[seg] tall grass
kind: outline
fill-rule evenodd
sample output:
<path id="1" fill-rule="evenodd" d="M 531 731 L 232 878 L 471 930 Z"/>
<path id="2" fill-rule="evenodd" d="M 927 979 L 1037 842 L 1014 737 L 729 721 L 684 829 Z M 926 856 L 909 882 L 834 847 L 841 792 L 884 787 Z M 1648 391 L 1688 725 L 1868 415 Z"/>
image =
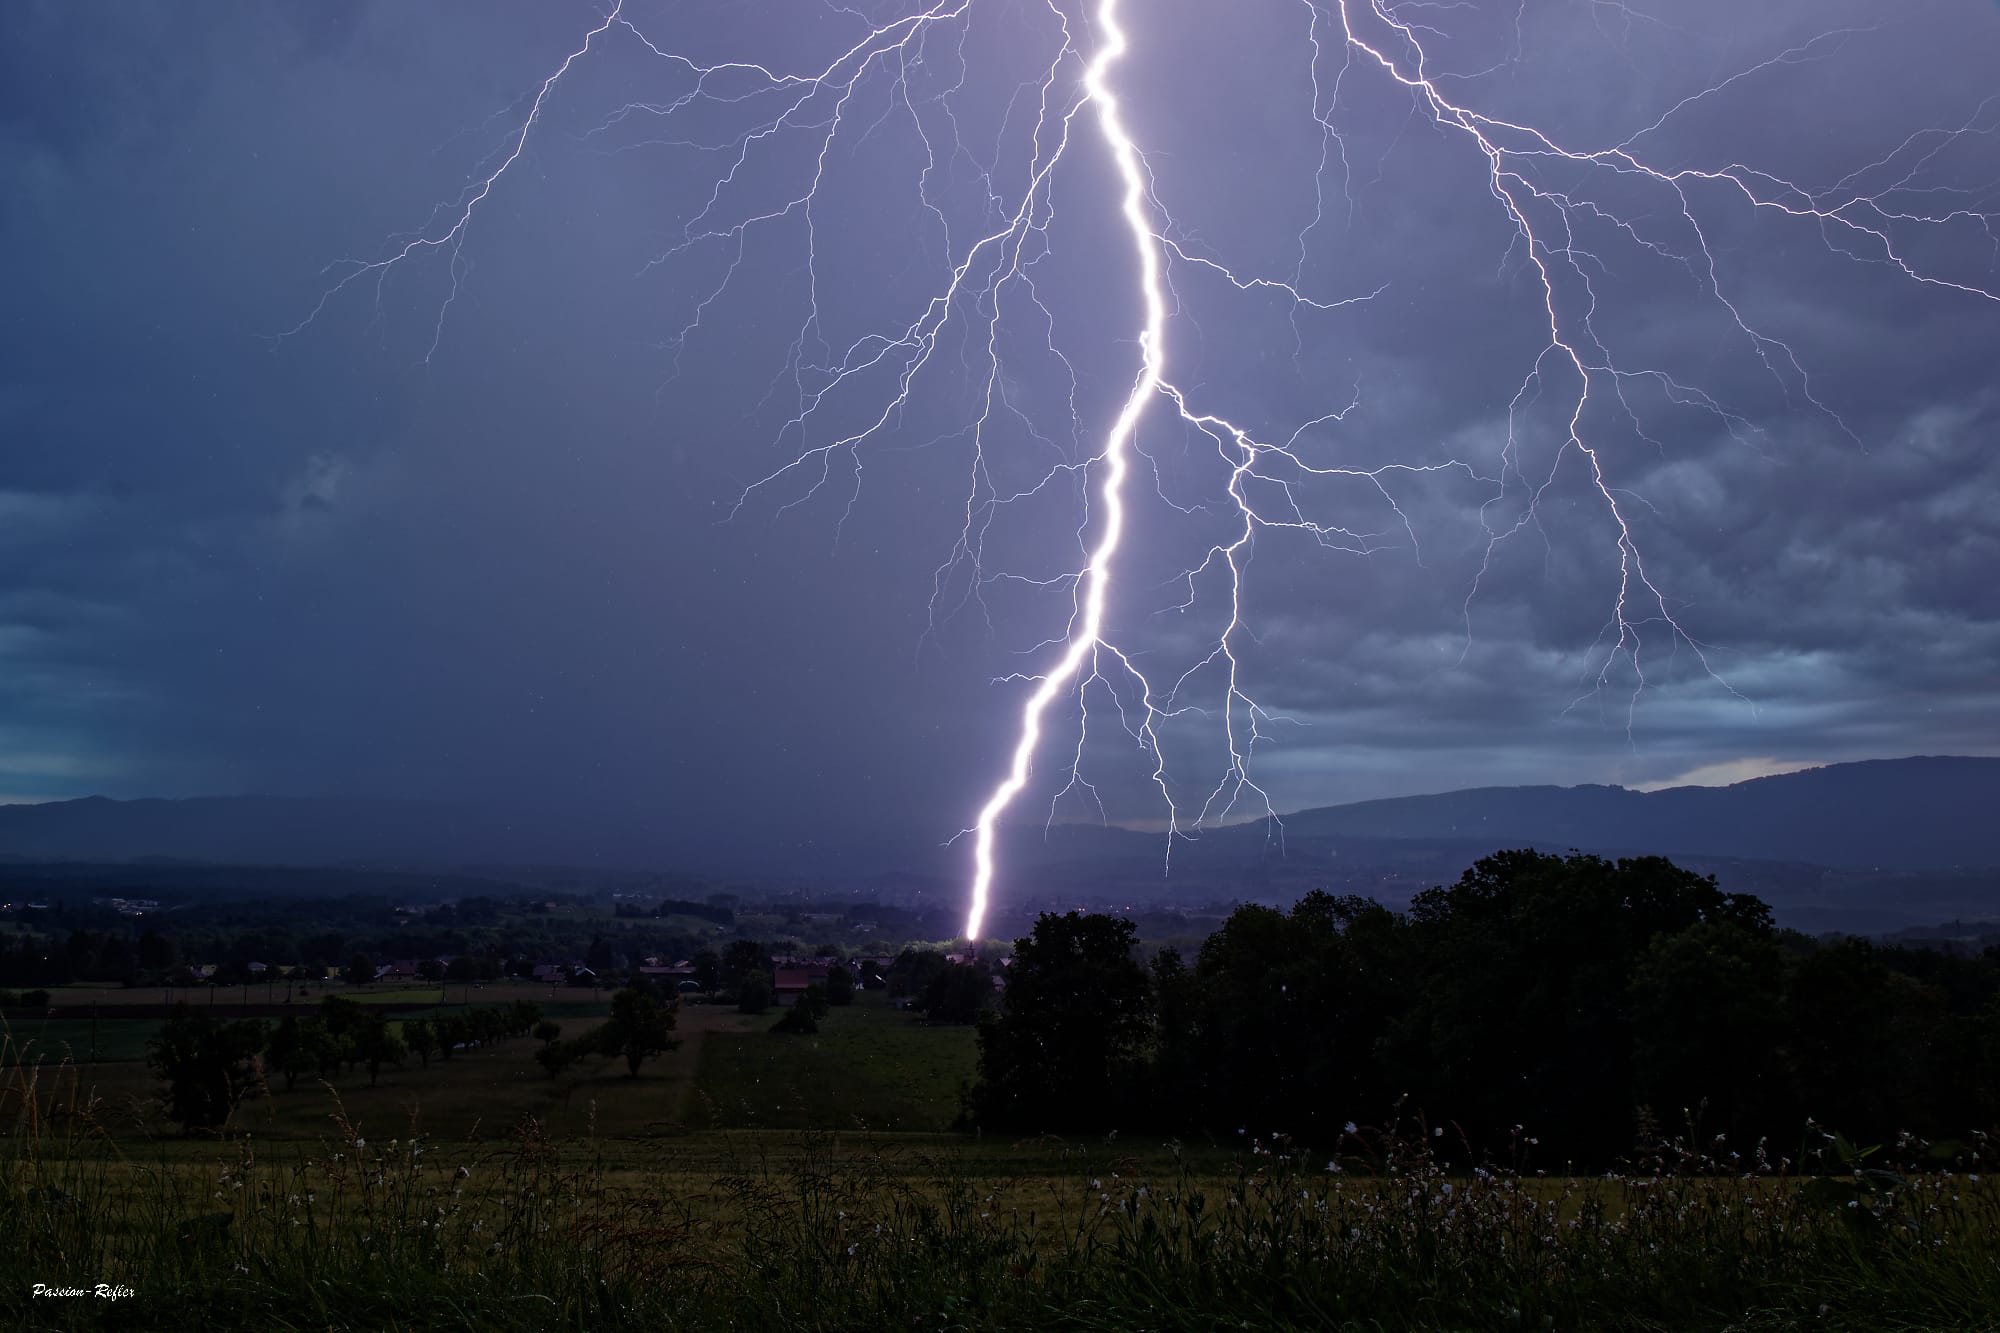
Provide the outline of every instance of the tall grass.
<path id="1" fill-rule="evenodd" d="M 594 1135 L 553 1143 L 534 1119 L 446 1145 L 406 1123 L 385 1140 L 351 1121 L 330 1088 L 325 1143 L 267 1154 L 246 1134 L 195 1149 L 112 1141 L 71 1066 L 25 1062 L 0 1087 L 0 1308 L 8 1327 L 178 1329 L 983 1329 L 1146 1330 L 1281 1329 L 1991 1329 L 2000 1306 L 2000 1195 L 1979 1173 L 1984 1141 L 1916 1170 L 1927 1145 L 1904 1143 L 1867 1158 L 1830 1137 L 1804 1165 L 1666 1141 L 1641 1165 L 1603 1177 L 1543 1176 L 1520 1163 L 1457 1170 L 1423 1127 L 1354 1133 L 1331 1161 L 1262 1141 L 1221 1174 L 1178 1155 L 1164 1171 L 1144 1172 L 1113 1143 L 1071 1147 L 1063 1176 L 1039 1198 L 964 1170 L 965 1156 L 857 1152 L 832 1134 L 734 1141 L 721 1171 L 692 1182 L 660 1146 L 656 1171 L 611 1170 Z M 31 1297 L 33 1284 L 129 1287 L 126 1299 Z"/>

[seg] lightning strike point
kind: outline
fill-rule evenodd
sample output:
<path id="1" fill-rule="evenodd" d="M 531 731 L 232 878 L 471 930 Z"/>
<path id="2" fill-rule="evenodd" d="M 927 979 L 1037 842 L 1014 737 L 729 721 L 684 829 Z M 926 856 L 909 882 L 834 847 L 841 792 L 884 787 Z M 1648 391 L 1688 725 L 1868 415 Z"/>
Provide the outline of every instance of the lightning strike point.
<path id="1" fill-rule="evenodd" d="M 964 934 L 971 940 L 980 939 L 994 875 L 994 844 L 999 820 L 1025 786 L 1048 706 L 1077 676 L 1085 659 L 1100 642 L 1112 567 L 1125 524 L 1124 493 L 1130 450 L 1140 417 L 1163 381 L 1165 301 L 1153 228 L 1147 216 L 1145 182 L 1138 149 L 1120 120 L 1118 103 L 1108 84 L 1109 73 L 1129 47 L 1118 19 L 1118 0 L 1102 0 L 1097 13 L 1102 41 L 1083 78 L 1088 104 L 1095 110 L 1097 126 L 1112 155 L 1122 186 L 1121 211 L 1133 242 L 1145 312 L 1145 325 L 1139 336 L 1142 365 L 1100 452 L 1104 470 L 1099 492 L 1104 520 L 1081 579 L 1081 614 L 1073 623 L 1064 652 L 1026 700 L 1007 775 L 989 796 L 974 825 L 974 870 Z"/>
<path id="2" fill-rule="evenodd" d="M 1988 94 L 1957 121 L 1926 128 L 1821 188 L 1731 160 L 1654 159 L 1667 124 L 1764 70 L 1828 59 L 1855 30 L 1826 31 L 1677 98 L 1645 126 L 1592 145 L 1479 109 L 1478 80 L 1522 57 L 1518 21 L 1511 58 L 1472 74 L 1441 69 L 1444 13 L 1472 7 L 1369 0 L 1267 0 L 1296 15 L 1318 165 L 1288 280 L 1244 272 L 1218 257 L 1154 195 L 1150 164 L 1129 130 L 1113 80 L 1130 48 L 1122 0 L 909 0 L 879 21 L 842 0 L 824 4 L 841 35 L 804 71 L 736 59 L 703 63 L 677 52 L 621 0 L 597 5 L 467 188 L 375 258 L 335 265 L 316 305 L 275 343 L 301 336 L 349 287 L 383 296 L 400 269 L 439 264 L 448 288 L 427 331 L 434 353 L 469 267 L 468 239 L 527 174 L 522 158 L 584 60 L 644 59 L 678 92 L 616 109 L 592 135 L 663 126 L 634 143 L 713 161 L 645 269 L 685 280 L 680 327 L 662 345 L 669 383 L 766 238 L 793 236 L 804 277 L 798 324 L 756 415 L 769 411 L 781 463 L 740 489 L 731 518 L 753 502 L 783 513 L 830 489 L 843 526 L 854 513 L 867 451 L 904 426 L 919 379 L 948 376 L 954 351 L 973 384 L 962 428 L 940 440 L 968 450 L 959 535 L 933 576 L 927 641 L 955 613 L 1000 585 L 1067 594 L 1068 621 L 1027 651 L 1054 660 L 995 681 L 1025 685 L 1006 766 L 969 827 L 972 860 L 964 938 L 977 951 L 992 898 L 1000 824 L 1025 792 L 1056 701 L 1073 695 L 1082 722 L 1060 791 L 1099 795 L 1083 771 L 1090 724 L 1107 696 L 1165 806 L 1167 868 L 1177 841 L 1246 807 L 1283 831 L 1250 760 L 1280 722 L 1244 685 L 1245 581 L 1261 533 L 1366 558 L 1394 545 L 1428 567 L 1399 484 L 1444 476 L 1483 495 L 1470 541 L 1460 667 L 1473 649 L 1472 614 L 1503 547 L 1540 533 L 1568 475 L 1601 521 L 1605 628 L 1585 653 L 1582 700 L 1603 697 L 1629 676 L 1626 734 L 1658 653 L 1686 647 L 1710 682 L 1733 696 L 1640 540 L 1651 511 L 1612 440 L 1660 452 L 1639 389 L 1760 451 L 1763 428 L 1724 393 L 1635 360 L 1598 303 L 1610 266 L 1595 244 L 1675 266 L 1717 327 L 1794 409 L 1860 449 L 1862 438 L 1827 402 L 1791 345 L 1759 327 L 1710 243 L 1731 208 L 1814 237 L 1829 257 L 1876 268 L 1942 298 L 1999 304 L 2000 213 L 1987 194 L 1923 175 L 1947 151 L 1992 151 L 2000 98 Z M 1489 212 L 1500 269 L 1518 277 L 1535 327 L 1496 457 L 1358 464 L 1328 461 L 1326 440 L 1365 399 L 1360 379 L 1266 438 L 1194 401 L 1169 376 L 1167 318 L 1187 320 L 1196 283 L 1243 302 L 1289 300 L 1294 366 L 1302 368 L 1305 320 L 1336 316 L 1385 292 L 1377 281 L 1343 294 L 1306 291 L 1309 241 L 1356 218 L 1360 178 L 1345 116 L 1349 88 L 1379 85 L 1462 154 L 1466 198 Z M 1055 253 L 1052 181 L 1086 120 L 1107 152 L 1119 201 L 1118 264 L 1139 300 L 1138 364 L 1116 416 L 1091 447 L 1077 406 L 1080 375 L 1037 284 L 1036 266 Z M 930 276 L 897 314 L 849 336 L 820 304 L 837 286 L 821 268 L 848 161 L 899 119 Z M 984 544 L 1003 508 L 1074 484 L 1082 508 L 1074 552 L 1053 572 L 988 570 Z M 1143 648 L 1113 642 L 1105 623 L 1115 573 L 1125 586 L 1185 591 L 1162 615 L 1212 609 L 1220 631 L 1203 630 L 1185 671 L 1150 669 Z M 957 103 L 994 11 L 1010 13 L 1049 48 L 1024 68 L 988 71 L 1014 83 L 988 156 L 967 147 Z M 1178 516 L 1220 516 L 1224 534 L 1192 543 L 1186 568 L 1120 570 L 1137 504 L 1158 500 Z M 1184 830 L 1162 738 L 1183 725 L 1219 733 L 1223 773 Z M 1154 407 L 1213 468 L 1213 489 L 1186 503 L 1171 495 L 1139 423 Z M 1067 432 L 1017 395 L 1010 342 L 1025 333 L 1069 397 Z M 1012 422 L 1039 461 L 1018 478 L 995 465 L 995 438 Z M 1380 518 L 1358 522 L 1318 506 L 1318 487 L 1357 488 Z M 1541 413 L 1551 457 L 1529 457 Z M 1134 492 L 1133 472 L 1151 466 L 1153 492 Z M 1088 11 L 1096 46 L 1087 56 L 1078 15 Z M 1955 236 L 1976 259 L 1955 268 Z"/>

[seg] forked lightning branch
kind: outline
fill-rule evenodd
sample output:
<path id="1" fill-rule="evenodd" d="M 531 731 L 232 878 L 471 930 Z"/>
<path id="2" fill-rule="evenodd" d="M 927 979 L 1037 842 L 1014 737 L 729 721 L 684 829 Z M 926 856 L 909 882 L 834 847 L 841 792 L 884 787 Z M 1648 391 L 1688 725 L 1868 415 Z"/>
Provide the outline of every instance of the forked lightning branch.
<path id="1" fill-rule="evenodd" d="M 971 361 L 980 384 L 965 407 L 963 525 L 934 582 L 933 620 L 1009 576 L 1061 592 L 1065 611 L 1011 675 L 1012 738 L 970 827 L 966 938 L 979 940 L 1000 868 L 998 834 L 1033 791 L 1090 793 L 1084 744 L 1094 726 L 1123 738 L 1159 797 L 1166 852 L 1221 820 L 1278 814 L 1256 770 L 1275 723 L 1249 677 L 1245 595 L 1255 543 L 1279 532 L 1340 552 L 1369 552 L 1370 539 L 1322 503 L 1326 486 L 1362 487 L 1405 526 L 1404 489 L 1441 472 L 1485 490 L 1480 571 L 1465 590 L 1468 613 L 1498 552 L 1539 529 L 1559 469 L 1581 473 L 1609 538 L 1595 550 L 1611 589 L 1590 693 L 1628 687 L 1627 722 L 1659 654 L 1688 653 L 1718 690 L 1734 691 L 1643 549 L 1612 443 L 1594 423 L 1611 416 L 1647 440 L 1646 401 L 1705 414 L 1726 433 L 1756 429 L 1725 394 L 1624 349 L 1599 304 L 1609 247 L 1672 260 L 1764 375 L 1829 431 L 1852 435 L 1795 348 L 1752 318 L 1710 239 L 1730 209 L 1773 218 L 1842 263 L 1878 266 L 1945 301 L 2000 301 L 1990 273 L 1939 259 L 1962 236 L 1994 238 L 1991 204 L 1923 182 L 1926 165 L 1961 141 L 1992 139 L 2000 120 L 1991 98 L 1947 123 L 1913 126 L 1888 155 L 1855 163 L 1831 185 L 1792 179 L 1752 161 L 1691 162 L 1654 153 L 1665 129 L 1709 100 L 1799 64 L 1826 59 L 1858 34 L 1831 30 L 1759 55 L 1676 98 L 1652 121 L 1594 140 L 1481 108 L 1480 73 L 1441 64 L 1453 21 L 1476 7 L 1360 0 L 1230 0 L 1290 24 L 1303 101 L 1294 114 L 1319 145 L 1317 174 L 1297 184 L 1317 212 L 1300 235 L 1301 256 L 1346 183 L 1349 104 L 1393 94 L 1408 119 L 1461 147 L 1462 171 L 1440 184 L 1501 222 L 1527 289 L 1540 345 L 1524 348 L 1499 457 L 1341 465 L 1311 443 L 1352 406 L 1344 390 L 1279 433 L 1237 423 L 1176 378 L 1176 347 L 1198 333 L 1175 277 L 1204 280 L 1235 300 L 1282 303 L 1294 324 L 1346 312 L 1383 295 L 1383 280 L 1347 271 L 1338 291 L 1213 252 L 1163 204 L 1160 183 L 1180 167 L 1131 112 L 1143 24 L 1172 22 L 1175 7 L 1134 0 L 957 0 L 874 14 L 826 0 L 824 29 L 844 33 L 811 68 L 791 68 L 753 50 L 708 62 L 683 53 L 666 31 L 671 14 L 622 1 L 589 14 L 470 185 L 408 240 L 344 265 L 295 335 L 346 295 L 382 296 L 400 269 L 427 262 L 447 273 L 429 346 L 447 337 L 482 217 L 536 182 L 520 167 L 555 98 L 584 92 L 593 62 L 614 49 L 653 63 L 663 96 L 613 108 L 603 128 L 646 124 L 652 136 L 699 150 L 706 182 L 655 264 L 689 275 L 697 294 L 667 320 L 668 360 L 709 333 L 768 237 L 791 237 L 807 280 L 787 363 L 772 370 L 797 395 L 775 437 L 781 461 L 745 486 L 736 507 L 769 500 L 784 509 L 826 489 L 859 488 L 870 451 L 903 446 L 916 394 Z M 830 347 L 820 279 L 839 233 L 818 220 L 839 155 L 885 135 L 891 117 L 906 130 L 908 193 L 943 237 L 930 287 L 901 317 Z M 1226 528 L 1191 564 L 1147 565 L 1133 536 L 1135 487 L 1157 484 L 1138 440 L 1156 422 L 1213 448 L 1219 485 L 1205 503 Z M 1028 338 L 1071 369 L 1066 402 L 1087 446 L 1025 487 L 996 484 L 993 451 L 1011 447 L 1008 341 Z M 1110 201 L 1116 217 L 1091 219 L 1119 241 L 1100 266 L 1108 304 L 1138 311 L 1135 324 L 1101 345 L 1065 347 L 1036 267 L 1066 239 L 1059 198 Z M 938 182 L 975 147 L 957 138 L 955 109 L 983 60 L 1000 58 L 995 12 L 1039 44 L 1034 76 L 1014 90 L 1005 133 L 978 164 L 985 200 L 970 218 L 952 215 Z M 987 560 L 990 525 L 1009 504 L 1074 486 L 1077 562 L 1057 577 L 1012 575 Z M 1112 625 L 1120 589 L 1177 587 L 1220 625 L 1190 665 L 1162 672 Z M 1079 402 L 1072 358 L 1086 356 L 1124 386 L 1115 409 L 1093 424 Z M 1559 396 L 1559 447 L 1532 457 L 1514 439 L 1517 415 Z M 1208 774 L 1186 787 L 1168 764 L 1169 737 L 1190 730 L 1214 747 Z M 959 73 L 916 94 L 919 71 L 942 67 Z M 1110 173 L 1093 191 L 1066 188 L 1085 172 Z M 1618 4 L 1624 23 L 1658 21 Z M 1527 10 L 1509 10 L 1517 43 Z"/>

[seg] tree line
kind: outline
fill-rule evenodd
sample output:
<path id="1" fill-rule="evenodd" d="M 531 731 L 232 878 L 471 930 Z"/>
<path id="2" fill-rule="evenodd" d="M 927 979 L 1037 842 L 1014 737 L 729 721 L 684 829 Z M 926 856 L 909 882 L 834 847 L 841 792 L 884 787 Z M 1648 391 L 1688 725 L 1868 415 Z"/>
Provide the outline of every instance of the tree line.
<path id="1" fill-rule="evenodd" d="M 204 1009 L 179 1004 L 148 1044 L 148 1063 L 160 1080 L 163 1109 L 190 1132 L 221 1127 L 244 1100 L 270 1092 L 273 1078 L 289 1093 L 305 1074 L 327 1079 L 343 1070 L 366 1069 L 372 1086 L 384 1065 L 401 1065 L 414 1054 L 426 1069 L 432 1055 L 449 1062 L 456 1052 L 533 1034 L 544 1042 L 537 1056 L 552 1075 L 584 1054 L 622 1058 L 633 1076 L 643 1061 L 676 1048 L 677 1005 L 636 987 L 615 993 L 608 1019 L 575 1039 L 560 1041 L 561 1025 L 542 1019 L 539 1007 L 529 1002 L 458 1010 L 393 1023 L 380 1008 L 337 996 L 324 997 L 314 1015 L 289 1015 L 273 1025 L 260 1020 L 220 1019 Z"/>
<path id="2" fill-rule="evenodd" d="M 1826 943 L 1774 928 L 1768 906 L 1656 857 L 1619 860 L 1513 851 L 1491 855 L 1398 914 L 1367 898 L 1311 893 L 1288 910 L 1241 906 L 1190 960 L 1170 949 L 1140 960 L 1132 923 L 1100 915 L 1044 915 L 1016 948 L 1001 1003 L 981 1017 L 979 1083 L 968 1093 L 968 1116 L 979 1126 L 1012 1132 L 1148 1129 L 1219 1136 L 1283 1134 L 1328 1145 L 1359 1124 L 1418 1114 L 1459 1141 L 1496 1151 L 1537 1137 L 1577 1164 L 1605 1164 L 1667 1133 L 1796 1151 L 1808 1120 L 1875 1143 L 1907 1130 L 1928 1137 L 1962 1136 L 2000 1123 L 2000 950 L 1969 958 L 1845 939 Z"/>

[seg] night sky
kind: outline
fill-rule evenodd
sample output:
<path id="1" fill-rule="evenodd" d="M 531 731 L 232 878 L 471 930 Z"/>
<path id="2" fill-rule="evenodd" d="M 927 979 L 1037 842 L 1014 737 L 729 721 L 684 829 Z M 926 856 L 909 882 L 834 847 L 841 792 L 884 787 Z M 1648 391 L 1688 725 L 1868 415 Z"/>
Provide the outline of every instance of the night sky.
<path id="1" fill-rule="evenodd" d="M 1086 107 L 1000 268 L 972 266 L 899 410 L 859 445 L 783 469 L 875 421 L 901 390 L 894 344 L 981 236 L 1004 228 L 1075 106 L 1096 0 L 970 0 L 815 94 L 722 62 L 811 76 L 918 0 L 631 0 L 527 116 L 542 85 L 606 18 L 603 3 L 21 3 L 0 15 L 0 799 L 330 793 L 594 806 L 712 840 L 894 828 L 941 840 L 967 824 L 1005 764 L 1026 684 L 1066 634 L 1103 432 L 1139 371 L 1137 270 L 1107 150 Z M 1356 30 L 1495 126 L 1532 198 L 1533 248 L 1496 197 L 1478 146 L 1341 37 L 1334 0 L 1123 1 L 1132 47 L 1111 77 L 1153 180 L 1152 224 L 1172 242 L 1168 380 L 1320 473 L 1271 454 L 1243 488 L 1261 513 L 1232 638 L 1242 690 L 1265 710 L 1249 772 L 1277 810 L 1489 783 L 1717 781 L 1825 761 L 2000 749 L 2000 8 L 1985 0 L 1712 0 L 1408 4 Z M 1231 600 L 1208 549 L 1234 539 L 1226 451 L 1155 402 L 1144 419 L 1106 635 L 1154 683 L 1167 785 L 1182 814 L 1262 809 L 1229 785 L 1225 678 L 1212 658 Z M 1020 810 L 1039 819 L 1083 760 L 1056 814 L 1156 826 L 1166 813 L 1130 675 L 1090 687 L 1088 738 L 1061 704 Z M 1552 349 L 1537 260 L 1553 270 L 1559 321 L 1596 369 L 1579 424 L 1653 588 L 1628 586 L 1622 639 L 1617 517 L 1568 431 L 1580 384 Z M 1629 156 L 1566 163 L 1535 144 Z"/>

